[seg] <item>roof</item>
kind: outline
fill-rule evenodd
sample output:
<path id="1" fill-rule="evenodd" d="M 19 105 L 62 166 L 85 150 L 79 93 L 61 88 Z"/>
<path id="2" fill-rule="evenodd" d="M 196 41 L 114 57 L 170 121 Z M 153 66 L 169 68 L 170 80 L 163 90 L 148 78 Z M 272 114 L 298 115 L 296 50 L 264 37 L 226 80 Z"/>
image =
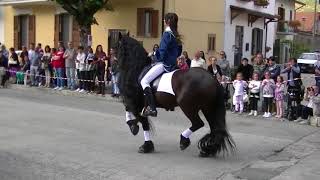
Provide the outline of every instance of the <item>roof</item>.
<path id="1" fill-rule="evenodd" d="M 240 7 L 232 5 L 230 5 L 231 10 L 234 10 L 250 14 L 251 15 L 257 16 L 259 17 L 263 17 L 269 19 L 276 19 L 278 16 L 271 14 L 266 13 L 258 11 L 253 11 L 255 10 Z"/>

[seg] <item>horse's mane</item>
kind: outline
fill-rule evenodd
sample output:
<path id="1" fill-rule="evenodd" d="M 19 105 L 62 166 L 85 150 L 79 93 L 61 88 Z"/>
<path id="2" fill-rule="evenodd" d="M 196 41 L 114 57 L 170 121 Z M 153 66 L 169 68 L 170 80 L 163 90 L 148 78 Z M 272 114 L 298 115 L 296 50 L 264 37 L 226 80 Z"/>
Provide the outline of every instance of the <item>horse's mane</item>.
<path id="1" fill-rule="evenodd" d="M 143 109 L 144 105 L 143 91 L 138 80 L 139 76 L 145 66 L 151 64 L 151 60 L 148 56 L 148 54 L 142 45 L 136 40 L 128 36 L 124 36 L 120 38 L 118 49 L 118 56 L 119 66 L 120 72 L 119 85 L 120 92 L 123 98 L 125 106 L 133 113 L 138 113 Z"/>

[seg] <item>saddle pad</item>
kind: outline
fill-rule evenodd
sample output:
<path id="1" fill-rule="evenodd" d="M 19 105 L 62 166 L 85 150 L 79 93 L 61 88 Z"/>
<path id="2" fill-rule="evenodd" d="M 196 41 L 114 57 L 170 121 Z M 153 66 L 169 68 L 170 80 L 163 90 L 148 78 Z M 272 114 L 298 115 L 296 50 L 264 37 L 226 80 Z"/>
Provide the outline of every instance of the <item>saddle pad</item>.
<path id="1" fill-rule="evenodd" d="M 173 72 L 163 74 L 160 80 L 157 90 L 157 92 L 163 92 L 168 93 L 172 95 L 176 95 L 175 94 L 172 87 L 172 78 L 173 74 L 177 71 L 173 71 Z"/>

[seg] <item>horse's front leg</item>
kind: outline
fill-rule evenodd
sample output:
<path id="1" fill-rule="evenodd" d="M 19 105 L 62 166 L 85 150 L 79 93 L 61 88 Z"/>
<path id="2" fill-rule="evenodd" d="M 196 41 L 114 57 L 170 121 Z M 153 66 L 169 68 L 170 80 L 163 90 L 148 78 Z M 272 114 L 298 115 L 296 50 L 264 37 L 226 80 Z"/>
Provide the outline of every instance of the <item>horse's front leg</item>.
<path id="1" fill-rule="evenodd" d="M 140 146 L 138 152 L 141 153 L 150 153 L 154 152 L 154 145 L 151 139 L 150 126 L 149 121 L 148 123 L 148 118 L 145 117 L 139 116 L 139 121 L 141 122 L 144 132 L 144 144 Z"/>
<path id="2" fill-rule="evenodd" d="M 126 122 L 129 127 L 129 128 L 131 132 L 134 136 L 138 134 L 139 130 L 138 121 L 136 117 L 131 111 L 130 113 L 126 107 Z"/>

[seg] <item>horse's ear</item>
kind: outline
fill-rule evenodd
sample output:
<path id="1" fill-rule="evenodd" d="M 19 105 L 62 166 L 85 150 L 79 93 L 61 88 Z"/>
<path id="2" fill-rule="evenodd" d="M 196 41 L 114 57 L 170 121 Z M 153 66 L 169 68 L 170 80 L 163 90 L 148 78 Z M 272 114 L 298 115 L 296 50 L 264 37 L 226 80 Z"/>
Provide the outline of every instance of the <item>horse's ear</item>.
<path id="1" fill-rule="evenodd" d="M 119 32 L 119 39 L 120 41 L 123 37 L 121 32 Z"/>

